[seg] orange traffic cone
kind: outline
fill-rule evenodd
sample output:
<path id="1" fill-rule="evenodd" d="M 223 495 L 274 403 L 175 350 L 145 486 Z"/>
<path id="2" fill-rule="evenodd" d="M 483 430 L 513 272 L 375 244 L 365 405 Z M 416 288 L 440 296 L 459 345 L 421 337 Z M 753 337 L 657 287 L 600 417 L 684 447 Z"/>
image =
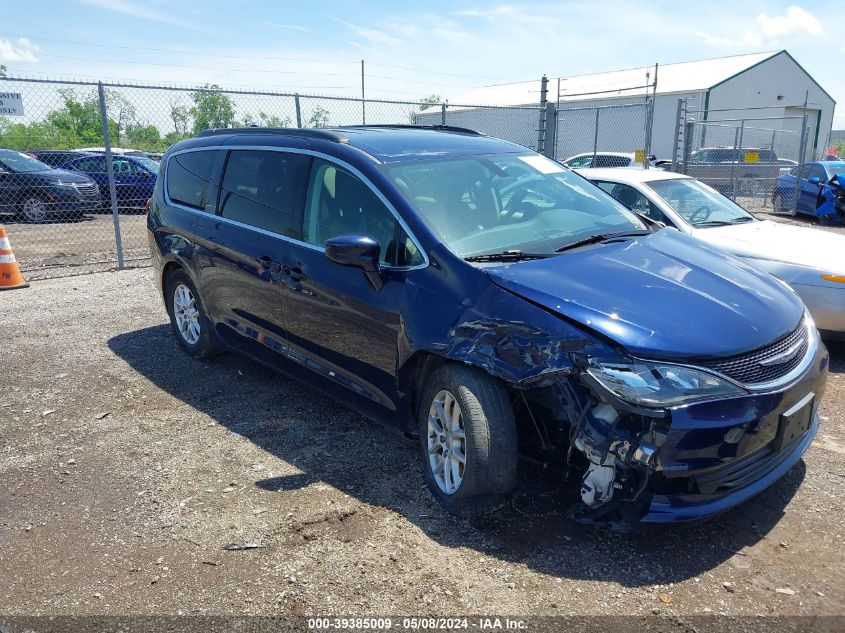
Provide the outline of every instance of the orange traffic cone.
<path id="1" fill-rule="evenodd" d="M 22 276 L 4 227 L 0 226 L 0 291 L 28 287 L 29 285 Z"/>

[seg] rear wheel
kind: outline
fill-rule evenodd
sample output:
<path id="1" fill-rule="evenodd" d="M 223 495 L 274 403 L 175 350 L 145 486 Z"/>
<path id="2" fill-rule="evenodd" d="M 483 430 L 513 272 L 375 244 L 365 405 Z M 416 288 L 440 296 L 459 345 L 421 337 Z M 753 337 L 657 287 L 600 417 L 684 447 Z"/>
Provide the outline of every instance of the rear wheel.
<path id="1" fill-rule="evenodd" d="M 772 199 L 773 207 L 773 211 L 778 214 L 793 215 L 794 209 L 788 208 L 785 202 L 781 193 L 775 193 Z"/>
<path id="2" fill-rule="evenodd" d="M 166 306 L 170 319 L 173 332 L 181 348 L 190 355 L 197 358 L 206 357 L 214 354 L 219 351 L 214 343 L 213 335 L 210 322 L 205 314 L 196 288 L 188 275 L 182 270 L 177 270 L 167 277 L 165 288 Z"/>
<path id="3" fill-rule="evenodd" d="M 499 382 L 480 370 L 456 365 L 445 365 L 433 372 L 427 381 L 420 400 L 419 417 L 419 431 L 425 479 L 432 494 L 450 513 L 463 517 L 475 517 L 502 507 L 515 484 L 517 465 L 517 437 L 513 411 L 507 392 Z"/>

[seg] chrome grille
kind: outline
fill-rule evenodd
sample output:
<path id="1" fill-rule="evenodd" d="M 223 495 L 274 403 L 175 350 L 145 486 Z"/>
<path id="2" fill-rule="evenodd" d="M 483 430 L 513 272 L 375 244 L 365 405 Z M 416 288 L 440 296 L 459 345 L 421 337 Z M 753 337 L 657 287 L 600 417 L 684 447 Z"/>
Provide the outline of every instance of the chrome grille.
<path id="1" fill-rule="evenodd" d="M 85 196 L 92 197 L 98 194 L 98 186 L 94 183 L 77 183 L 75 186 L 80 193 Z"/>
<path id="2" fill-rule="evenodd" d="M 798 326 L 790 333 L 773 343 L 769 345 L 747 353 L 713 361 L 695 362 L 696 365 L 716 371 L 743 384 L 752 385 L 771 382 L 783 377 L 796 368 L 806 356 L 809 342 L 804 318 L 802 318 Z M 793 348 L 798 344 L 798 351 L 785 362 L 769 365 L 761 364 Z"/>

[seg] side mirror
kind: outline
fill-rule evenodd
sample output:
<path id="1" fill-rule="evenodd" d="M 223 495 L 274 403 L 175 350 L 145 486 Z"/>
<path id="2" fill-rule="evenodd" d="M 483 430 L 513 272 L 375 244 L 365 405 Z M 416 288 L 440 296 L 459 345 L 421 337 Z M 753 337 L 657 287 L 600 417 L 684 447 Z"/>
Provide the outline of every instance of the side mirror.
<path id="1" fill-rule="evenodd" d="M 820 185 L 820 181 L 821 182 L 819 177 L 812 177 L 808 179 L 809 184 Z"/>
<path id="2" fill-rule="evenodd" d="M 325 252 L 328 259 L 340 265 L 356 267 L 362 270 L 366 277 L 376 290 L 381 290 L 384 284 L 380 271 L 379 261 L 380 253 L 380 246 L 377 240 L 368 235 L 357 234 L 339 236 L 328 240 L 325 245 Z"/>

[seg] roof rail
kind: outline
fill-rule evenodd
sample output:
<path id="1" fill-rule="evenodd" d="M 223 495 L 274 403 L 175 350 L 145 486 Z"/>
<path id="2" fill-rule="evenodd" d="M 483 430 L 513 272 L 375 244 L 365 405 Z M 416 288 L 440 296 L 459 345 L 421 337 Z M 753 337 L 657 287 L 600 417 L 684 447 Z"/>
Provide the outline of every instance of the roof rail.
<path id="1" fill-rule="evenodd" d="M 310 128 L 263 127 L 252 126 L 248 127 L 226 128 L 215 128 L 203 130 L 196 135 L 198 137 L 204 137 L 231 134 L 281 134 L 289 136 L 296 136 L 306 138 L 313 138 L 344 143 L 348 141 L 347 137 L 337 132 L 328 129 Z"/>
<path id="2" fill-rule="evenodd" d="M 471 135 L 482 136 L 482 133 L 472 129 L 454 126 L 444 125 L 423 125 L 401 124 L 366 124 L 362 125 L 358 125 L 338 126 L 337 129 L 347 129 L 345 128 L 356 129 L 378 128 L 387 129 L 406 129 L 429 130 L 469 134 Z"/>

